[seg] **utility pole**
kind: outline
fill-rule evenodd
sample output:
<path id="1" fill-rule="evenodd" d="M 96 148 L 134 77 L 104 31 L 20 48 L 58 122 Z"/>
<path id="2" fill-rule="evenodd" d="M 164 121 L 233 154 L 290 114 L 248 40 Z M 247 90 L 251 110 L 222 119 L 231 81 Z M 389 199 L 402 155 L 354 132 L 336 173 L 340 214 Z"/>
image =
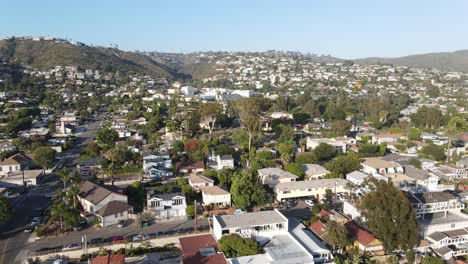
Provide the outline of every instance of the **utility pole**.
<path id="1" fill-rule="evenodd" d="M 195 225 L 194 229 L 196 233 L 197 231 L 197 202 L 195 199 L 194 204 L 194 209 L 195 215 L 194 213 L 195 217 Z"/>

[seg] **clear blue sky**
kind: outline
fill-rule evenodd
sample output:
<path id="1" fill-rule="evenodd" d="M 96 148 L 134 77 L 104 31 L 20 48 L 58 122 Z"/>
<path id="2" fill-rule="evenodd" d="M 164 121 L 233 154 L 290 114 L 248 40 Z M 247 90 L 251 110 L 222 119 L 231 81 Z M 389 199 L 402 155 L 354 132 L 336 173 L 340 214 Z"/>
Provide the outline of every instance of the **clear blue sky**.
<path id="1" fill-rule="evenodd" d="M 297 0 L 217 0 L 213 1 L 193 0 L 182 1 L 92 0 L 71 1 L 59 0 L 42 1 L 32 0 L 0 0 L 2 8 L 0 19 L 0 36 L 45 35 L 68 38 L 97 45 L 117 44 L 121 49 L 128 50 L 179 52 L 218 50 L 251 51 L 264 51 L 269 49 L 303 51 L 349 58 L 372 56 L 396 56 L 437 51 L 450 51 L 468 48 L 468 1 L 464 0 L 308 0 L 301 1 Z"/>

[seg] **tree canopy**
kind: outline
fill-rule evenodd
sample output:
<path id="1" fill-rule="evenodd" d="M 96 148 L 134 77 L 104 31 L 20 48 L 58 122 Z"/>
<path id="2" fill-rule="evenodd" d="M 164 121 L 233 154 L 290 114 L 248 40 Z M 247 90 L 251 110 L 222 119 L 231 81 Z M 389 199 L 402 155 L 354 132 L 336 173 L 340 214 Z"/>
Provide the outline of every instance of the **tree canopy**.
<path id="1" fill-rule="evenodd" d="M 33 154 L 34 160 L 44 168 L 49 168 L 53 166 L 55 164 L 56 152 L 55 150 L 49 147 L 45 146 L 41 146 L 36 148 L 33 152 Z"/>
<path id="2" fill-rule="evenodd" d="M 413 247 L 418 241 L 418 224 L 416 220 L 416 213 L 412 208 L 410 202 L 404 192 L 400 191 L 390 182 L 378 181 L 374 181 L 375 190 L 366 194 L 361 201 L 360 207 L 362 215 L 366 220 L 366 224 L 369 229 L 375 236 L 381 240 L 386 251 L 390 252 L 396 249 L 400 249 L 407 250 Z"/>
<path id="3" fill-rule="evenodd" d="M 232 258 L 259 254 L 261 252 L 261 248 L 259 244 L 256 240 L 247 238 L 243 238 L 236 234 L 231 234 L 233 235 L 228 235 L 222 236 L 218 242 L 221 250 L 223 251 L 227 258 Z"/>
<path id="4" fill-rule="evenodd" d="M 264 187 L 261 183 L 255 172 L 249 171 L 242 171 L 237 173 L 232 183 L 230 191 L 232 196 L 232 199 L 236 207 L 244 209 L 249 208 L 256 206 L 263 205 L 266 200 L 266 192 Z"/>

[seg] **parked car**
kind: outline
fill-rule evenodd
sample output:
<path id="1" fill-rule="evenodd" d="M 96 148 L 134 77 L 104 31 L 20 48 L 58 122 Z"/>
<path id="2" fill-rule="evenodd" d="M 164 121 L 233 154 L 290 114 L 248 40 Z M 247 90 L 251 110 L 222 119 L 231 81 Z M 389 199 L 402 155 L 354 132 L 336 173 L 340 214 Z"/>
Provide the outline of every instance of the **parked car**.
<path id="1" fill-rule="evenodd" d="M 126 241 L 124 238 L 125 237 L 119 236 L 115 236 L 111 238 L 112 243 L 122 243 Z"/>
<path id="2" fill-rule="evenodd" d="M 79 244 L 67 244 L 69 245 L 65 245 L 62 249 L 64 251 L 69 250 L 80 249 L 81 247 L 81 245 Z"/>
<path id="3" fill-rule="evenodd" d="M 35 229 L 36 226 L 34 225 L 30 225 L 24 229 L 24 232 L 27 233 L 32 233 Z"/>
<path id="4" fill-rule="evenodd" d="M 36 216 L 38 217 L 34 217 L 31 222 L 31 225 L 39 225 L 40 223 L 40 219 L 41 221 L 40 217 Z"/>
<path id="5" fill-rule="evenodd" d="M 149 233 L 148 236 L 151 237 L 156 237 L 160 236 L 164 234 L 164 232 L 157 232 L 153 233 Z"/>
<path id="6" fill-rule="evenodd" d="M 127 221 L 125 220 L 119 220 L 118 223 L 118 227 L 120 227 L 121 228 L 126 226 L 127 225 Z"/>
<path id="7" fill-rule="evenodd" d="M 99 244 L 104 243 L 104 239 L 100 238 L 95 238 L 90 240 L 90 244 Z"/>
<path id="8" fill-rule="evenodd" d="M 305 200 L 305 203 L 309 206 L 313 206 L 314 204 L 313 200 Z"/>
<path id="9" fill-rule="evenodd" d="M 133 236 L 132 240 L 135 241 L 139 241 L 146 240 L 150 238 L 149 235 L 145 235 L 139 234 L 134 236 Z"/>

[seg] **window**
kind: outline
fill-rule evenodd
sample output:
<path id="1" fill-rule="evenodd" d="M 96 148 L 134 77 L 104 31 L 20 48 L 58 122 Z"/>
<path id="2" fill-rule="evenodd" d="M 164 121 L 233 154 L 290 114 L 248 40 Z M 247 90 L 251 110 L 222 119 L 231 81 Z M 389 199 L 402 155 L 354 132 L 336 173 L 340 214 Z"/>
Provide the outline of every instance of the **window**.
<path id="1" fill-rule="evenodd" d="M 12 166 L 9 166 L 9 171 L 12 171 Z"/>
<path id="2" fill-rule="evenodd" d="M 291 192 L 289 191 L 283 191 L 283 194 L 287 194 Z"/>
<path id="3" fill-rule="evenodd" d="M 179 205 L 183 204 L 183 199 L 174 199 L 173 204 L 174 205 Z"/>
<path id="4" fill-rule="evenodd" d="M 118 213 L 117 212 L 114 216 L 116 219 L 118 217 Z"/>
<path id="5" fill-rule="evenodd" d="M 123 212 L 120 212 L 120 217 L 123 217 Z"/>
<path id="6" fill-rule="evenodd" d="M 0 167 L 0 171 L 3 171 L 3 167 Z"/>

